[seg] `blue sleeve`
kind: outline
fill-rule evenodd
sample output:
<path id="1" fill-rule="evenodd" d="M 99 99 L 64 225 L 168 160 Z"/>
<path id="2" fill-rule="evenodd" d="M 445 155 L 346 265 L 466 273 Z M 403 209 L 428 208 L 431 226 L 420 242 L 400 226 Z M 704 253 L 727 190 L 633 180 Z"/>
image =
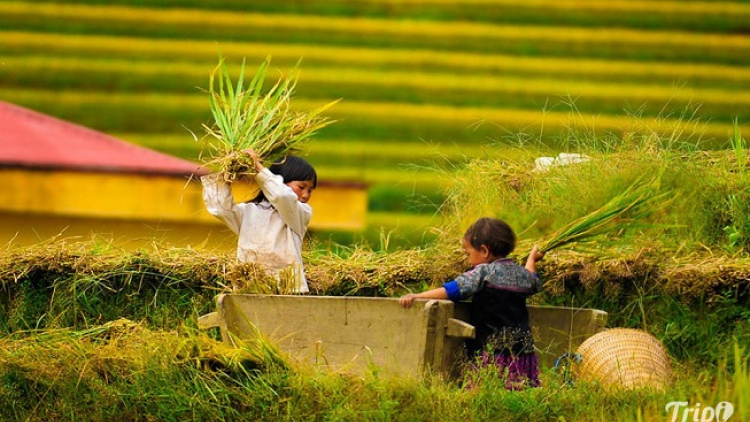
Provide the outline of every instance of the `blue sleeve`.
<path id="1" fill-rule="evenodd" d="M 443 285 L 447 292 L 448 298 L 453 301 L 457 301 L 462 299 L 461 292 L 458 283 L 454 280 L 449 282 L 448 282 Z"/>
<path id="2" fill-rule="evenodd" d="M 455 293 L 459 299 L 467 299 L 480 290 L 484 284 L 489 267 L 487 264 L 479 264 L 470 270 L 456 277 L 455 282 L 458 289 L 456 293 Z"/>
<path id="3" fill-rule="evenodd" d="M 536 272 L 532 273 L 532 278 L 533 278 L 531 291 L 532 289 L 532 294 L 535 294 L 541 291 L 543 286 L 541 279 Z"/>

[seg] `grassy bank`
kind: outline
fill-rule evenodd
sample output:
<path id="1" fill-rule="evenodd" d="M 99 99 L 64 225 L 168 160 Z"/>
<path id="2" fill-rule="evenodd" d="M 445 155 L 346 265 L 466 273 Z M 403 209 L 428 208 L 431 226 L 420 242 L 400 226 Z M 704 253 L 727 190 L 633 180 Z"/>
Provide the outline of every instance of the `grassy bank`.
<path id="1" fill-rule="evenodd" d="M 515 420 L 635 421 L 650 420 L 670 420 L 665 405 L 674 401 L 686 401 L 690 407 L 716 407 L 721 402 L 734 403 L 733 421 L 748 421 L 748 354 L 738 347 L 727 353 L 726 360 L 712 370 L 683 368 L 674 386 L 664 392 L 643 390 L 610 395 L 593 385 L 582 384 L 570 385 L 552 372 L 542 373 L 543 388 L 520 392 L 507 392 L 500 383 L 486 382 L 479 390 L 467 390 L 460 385 L 436 378 L 419 381 L 395 378 L 383 379 L 375 372 L 357 376 L 334 374 L 288 365 L 274 359 L 275 351 L 254 345 L 230 352 L 204 335 L 185 329 L 178 332 L 151 331 L 132 321 L 120 320 L 84 331 L 62 331 L 40 336 L 0 340 L 3 344 L 0 413 L 4 420 L 78 420 L 97 421 L 190 420 L 251 421 L 300 420 L 485 421 L 511 418 Z"/>
<path id="2" fill-rule="evenodd" d="M 0 302 L 0 416 L 7 420 L 385 420 L 541 420 L 621 421 L 669 420 L 668 403 L 686 402 L 680 413 L 730 403 L 735 411 L 731 420 L 747 421 L 750 347 L 750 241 L 747 149 L 740 132 L 734 133 L 732 150 L 706 152 L 668 138 L 570 138 L 590 161 L 535 171 L 532 154 L 523 149 L 471 160 L 440 172 L 447 199 L 433 219 L 419 223 L 432 227 L 426 246 L 395 247 L 390 243 L 415 223 L 405 214 L 402 229 L 378 233 L 376 242 L 355 241 L 348 246 L 315 235 L 305 249 L 306 272 L 312 295 L 393 297 L 439 284 L 467 268 L 457 240 L 468 222 L 483 214 L 503 218 L 518 229 L 520 243 L 514 258 L 522 259 L 528 248 L 570 221 L 593 210 L 644 174 L 658 176 L 657 191 L 669 193 L 642 223 L 585 245 L 587 250 L 554 250 L 538 266 L 546 288 L 531 299 L 533 304 L 599 308 L 609 313 L 608 326 L 637 328 L 653 334 L 666 346 L 676 378 L 664 391 L 644 389 L 615 394 L 548 368 L 542 374 L 543 388 L 508 393 L 501 382 L 493 379 L 468 390 L 461 379 L 383 377 L 375 366 L 363 374 L 331 373 L 284 356 L 271 342 L 259 338 L 235 349 L 218 342 L 217 332 L 196 330 L 198 317 L 215 309 L 214 296 L 231 288 L 250 293 L 275 293 L 252 264 L 237 264 L 232 256 L 208 251 L 159 247 L 127 252 L 100 238 L 87 242 L 55 241 L 23 249 L 7 249 L 0 259 L 0 284 L 4 293 Z"/>
<path id="3" fill-rule="evenodd" d="M 262 340 L 231 349 L 216 340 L 216 333 L 196 331 L 196 317 L 214 309 L 213 296 L 231 285 L 246 285 L 253 268 L 234 264 L 232 258 L 184 250 L 153 250 L 127 253 L 104 243 L 41 246 L 5 254 L 0 266 L 4 295 L 0 307 L 5 322 L 0 342 L 0 414 L 3 420 L 249 420 L 454 420 L 487 421 L 507 417 L 517 420 L 663 420 L 665 404 L 676 400 L 715 406 L 724 401 L 734 404 L 737 413 L 732 420 L 747 421 L 750 330 L 748 323 L 747 259 L 703 259 L 699 267 L 693 259 L 668 264 L 633 255 L 607 260 L 548 257 L 543 268 L 552 285 L 536 300 L 541 303 L 599 307 L 610 312 L 609 325 L 642 328 L 657 335 L 669 349 L 677 379 L 666 391 L 637 390 L 613 395 L 593 384 L 574 382 L 549 368 L 542 373 L 543 389 L 509 393 L 501 382 L 489 381 L 476 390 L 465 390 L 462 380 L 382 378 L 376 369 L 361 375 L 333 373 L 293 361 Z M 422 249 L 387 253 L 363 248 L 309 252 L 307 273 L 314 294 L 377 296 L 397 295 L 408 289 L 419 290 L 453 275 L 462 265 L 459 254 Z"/>

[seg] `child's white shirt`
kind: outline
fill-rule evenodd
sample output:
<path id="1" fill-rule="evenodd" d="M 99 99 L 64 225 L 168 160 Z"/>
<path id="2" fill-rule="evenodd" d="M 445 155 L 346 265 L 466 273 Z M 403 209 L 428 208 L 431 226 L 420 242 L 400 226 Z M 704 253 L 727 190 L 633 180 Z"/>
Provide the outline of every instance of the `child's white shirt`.
<path id="1" fill-rule="evenodd" d="M 302 241 L 312 216 L 312 208 L 307 204 L 300 202 L 293 190 L 284 184 L 281 176 L 273 174 L 267 168 L 256 175 L 255 180 L 267 198 L 259 203 L 250 202 L 236 204 L 232 195 L 231 185 L 219 180 L 218 175 L 212 174 L 201 177 L 203 188 L 203 199 L 209 213 L 215 216 L 226 224 L 238 237 L 237 257 L 240 262 L 253 262 L 261 265 L 270 273 L 278 276 L 279 272 L 288 269 L 291 264 L 292 269 L 298 276 L 298 292 L 305 293 L 309 292 L 304 272 L 302 257 Z"/>

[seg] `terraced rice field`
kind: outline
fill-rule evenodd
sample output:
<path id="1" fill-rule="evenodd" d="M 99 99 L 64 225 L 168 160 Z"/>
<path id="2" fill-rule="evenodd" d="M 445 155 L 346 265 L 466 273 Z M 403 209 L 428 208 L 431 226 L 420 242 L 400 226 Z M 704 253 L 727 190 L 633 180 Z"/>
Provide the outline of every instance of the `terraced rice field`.
<path id="1" fill-rule="evenodd" d="M 221 52 L 235 67 L 246 57 L 251 65 L 270 55 L 274 66 L 282 70 L 303 59 L 296 106 L 304 109 L 338 98 L 343 99 L 329 114 L 338 121 L 314 138 L 310 158 L 324 179 L 361 179 L 372 184 L 372 211 L 404 211 L 404 199 L 415 193 L 435 196 L 440 184 L 434 160 L 454 161 L 483 154 L 498 140 L 522 132 L 532 139 L 552 146 L 572 128 L 619 134 L 643 127 L 666 132 L 698 130 L 707 147 L 723 148 L 735 118 L 746 130 L 750 117 L 750 3 L 742 1 L 643 1 L 457 0 L 273 1 L 81 0 L 77 2 L 51 1 L 0 1 L 0 98 L 116 135 L 121 138 L 190 159 L 197 159 L 200 149 L 188 130 L 201 134 L 200 125 L 210 119 L 205 91 L 209 74 Z M 427 212 L 414 208 L 405 212 Z"/>

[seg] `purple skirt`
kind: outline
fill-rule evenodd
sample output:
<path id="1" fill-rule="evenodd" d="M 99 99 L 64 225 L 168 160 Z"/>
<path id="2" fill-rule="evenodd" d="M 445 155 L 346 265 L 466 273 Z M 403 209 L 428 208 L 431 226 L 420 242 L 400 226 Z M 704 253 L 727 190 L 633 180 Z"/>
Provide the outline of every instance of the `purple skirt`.
<path id="1" fill-rule="evenodd" d="M 538 359 L 535 353 L 518 355 L 512 355 L 508 353 L 495 353 L 494 355 L 488 351 L 483 351 L 477 358 L 477 363 L 481 369 L 491 366 L 495 367 L 499 378 L 505 380 L 505 388 L 509 390 L 521 390 L 528 387 L 535 388 L 541 385 L 538 377 L 539 373 Z"/>

